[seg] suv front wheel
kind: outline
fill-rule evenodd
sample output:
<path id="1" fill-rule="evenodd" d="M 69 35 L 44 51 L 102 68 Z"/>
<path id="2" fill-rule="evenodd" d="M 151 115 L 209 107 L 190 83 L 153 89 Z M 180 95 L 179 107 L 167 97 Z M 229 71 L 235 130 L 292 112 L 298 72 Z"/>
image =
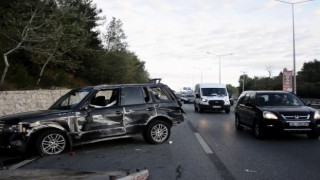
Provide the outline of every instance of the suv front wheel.
<path id="1" fill-rule="evenodd" d="M 169 124 L 161 120 L 157 120 L 152 122 L 147 126 L 147 127 L 144 133 L 143 132 L 143 136 L 146 142 L 148 142 L 152 144 L 161 144 L 165 142 L 169 139 L 171 133 Z"/>
<path id="2" fill-rule="evenodd" d="M 39 154 L 42 155 L 56 155 L 62 153 L 66 148 L 67 144 L 67 140 L 66 138 L 61 131 L 55 130 L 47 130 L 43 132 L 39 134 L 39 135 L 36 142 L 36 148 Z"/>

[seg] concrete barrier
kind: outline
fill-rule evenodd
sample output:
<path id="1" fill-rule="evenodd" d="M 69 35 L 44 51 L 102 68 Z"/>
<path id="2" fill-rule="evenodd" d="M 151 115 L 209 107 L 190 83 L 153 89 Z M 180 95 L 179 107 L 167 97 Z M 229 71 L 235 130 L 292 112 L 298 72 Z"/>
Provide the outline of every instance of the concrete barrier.
<path id="1" fill-rule="evenodd" d="M 48 109 L 57 99 L 68 92 L 70 90 L 28 90 L 26 91 L 0 91 L 0 116 L 10 114 L 23 112 Z"/>

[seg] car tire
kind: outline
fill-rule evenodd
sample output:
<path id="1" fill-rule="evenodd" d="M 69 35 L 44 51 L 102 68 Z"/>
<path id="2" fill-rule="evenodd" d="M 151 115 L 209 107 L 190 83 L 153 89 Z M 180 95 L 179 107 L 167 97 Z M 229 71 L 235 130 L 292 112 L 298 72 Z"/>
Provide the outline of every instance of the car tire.
<path id="1" fill-rule="evenodd" d="M 255 138 L 259 139 L 263 139 L 265 136 L 265 132 L 263 128 L 262 128 L 260 123 L 256 121 L 255 120 L 253 127 L 253 131 Z"/>
<path id="2" fill-rule="evenodd" d="M 67 146 L 67 139 L 63 133 L 61 131 L 57 130 L 54 130 L 50 129 L 52 130 L 47 130 L 40 133 L 36 141 L 36 149 L 39 154 L 43 156 L 57 155 L 58 154 L 63 153 Z"/>
<path id="3" fill-rule="evenodd" d="M 228 109 L 225 109 L 225 113 L 230 113 L 230 108 L 226 108 Z"/>
<path id="4" fill-rule="evenodd" d="M 171 131 L 169 124 L 161 120 L 155 120 L 149 124 L 145 130 L 145 131 L 143 136 L 146 142 L 153 144 L 161 144 L 165 142 L 169 139 Z"/>
<path id="5" fill-rule="evenodd" d="M 235 118 L 235 124 L 236 130 L 240 130 L 238 131 L 243 130 L 243 125 L 242 127 L 240 119 L 237 115 Z"/>
<path id="6" fill-rule="evenodd" d="M 319 133 L 314 132 L 311 132 L 307 133 L 308 138 L 311 139 L 318 139 L 320 135 Z"/>
<path id="7" fill-rule="evenodd" d="M 195 112 L 198 112 L 198 109 L 195 103 L 194 104 L 194 108 Z"/>
<path id="8" fill-rule="evenodd" d="M 199 104 L 198 111 L 199 113 L 203 113 L 203 110 Z"/>

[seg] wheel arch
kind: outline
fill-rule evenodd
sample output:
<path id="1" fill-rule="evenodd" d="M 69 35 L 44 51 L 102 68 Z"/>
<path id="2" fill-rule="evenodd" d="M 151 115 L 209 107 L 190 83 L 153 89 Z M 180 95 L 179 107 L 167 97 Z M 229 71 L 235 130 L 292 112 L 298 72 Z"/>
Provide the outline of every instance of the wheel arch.
<path id="1" fill-rule="evenodd" d="M 150 120 L 147 124 L 147 126 L 153 122 L 158 121 L 163 121 L 167 123 L 170 127 L 170 129 L 173 125 L 173 123 L 171 119 L 165 116 L 158 116 Z"/>
<path id="2" fill-rule="evenodd" d="M 73 142 L 71 137 L 67 130 L 61 126 L 54 124 L 50 124 L 52 125 L 40 126 L 34 129 L 28 133 L 29 138 L 28 145 L 29 148 L 34 148 L 36 141 L 40 134 L 46 131 L 53 130 L 57 130 L 61 132 L 66 137 L 67 143 L 67 148 L 72 149 L 73 145 Z"/>

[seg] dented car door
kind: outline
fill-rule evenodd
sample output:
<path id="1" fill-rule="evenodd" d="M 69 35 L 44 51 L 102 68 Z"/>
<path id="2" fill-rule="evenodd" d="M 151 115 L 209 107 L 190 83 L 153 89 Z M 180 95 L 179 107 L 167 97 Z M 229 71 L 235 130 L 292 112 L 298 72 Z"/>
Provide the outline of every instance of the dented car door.
<path id="1" fill-rule="evenodd" d="M 101 90 L 91 99 L 91 103 L 88 108 L 87 111 L 85 122 L 82 128 L 83 134 L 81 140 L 85 140 L 110 137 L 112 136 L 121 135 L 126 133 L 123 122 L 123 114 L 124 110 L 119 104 L 119 89 L 109 89 L 105 90 Z"/>
<path id="2" fill-rule="evenodd" d="M 124 113 L 124 125 L 129 133 L 134 132 L 138 130 L 150 120 L 155 114 L 155 109 L 147 89 L 146 87 L 140 87 L 142 86 L 138 87 L 126 87 L 122 88 L 121 93 L 121 106 L 123 107 Z"/>

